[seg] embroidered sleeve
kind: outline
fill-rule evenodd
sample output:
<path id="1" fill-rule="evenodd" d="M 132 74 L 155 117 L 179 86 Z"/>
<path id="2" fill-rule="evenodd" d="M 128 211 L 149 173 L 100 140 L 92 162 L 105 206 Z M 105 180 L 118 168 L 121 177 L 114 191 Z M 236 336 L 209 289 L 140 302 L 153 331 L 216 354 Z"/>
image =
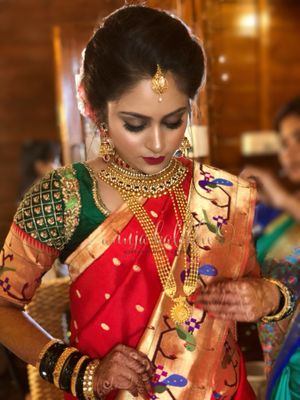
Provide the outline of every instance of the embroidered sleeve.
<path id="1" fill-rule="evenodd" d="M 67 166 L 50 173 L 28 191 L 17 210 L 13 223 L 0 254 L 0 296 L 10 301 L 23 306 L 30 301 L 41 281 L 42 276 L 50 269 L 54 261 L 71 238 L 79 222 L 80 202 L 79 184 L 72 166 Z"/>
<path id="2" fill-rule="evenodd" d="M 72 166 L 68 166 L 59 169 L 49 174 L 31 188 L 26 194 L 17 211 L 13 222 L 22 230 L 33 238 L 42 243 L 58 250 L 62 250 L 72 236 L 79 222 L 80 202 L 79 184 Z"/>

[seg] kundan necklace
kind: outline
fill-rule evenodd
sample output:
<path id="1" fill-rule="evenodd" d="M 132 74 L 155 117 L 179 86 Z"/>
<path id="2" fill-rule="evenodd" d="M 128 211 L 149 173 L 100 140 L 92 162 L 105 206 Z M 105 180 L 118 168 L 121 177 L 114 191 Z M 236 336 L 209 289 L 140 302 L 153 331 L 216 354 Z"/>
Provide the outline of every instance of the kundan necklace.
<path id="1" fill-rule="evenodd" d="M 186 297 L 191 295 L 195 290 L 197 286 L 198 253 L 196 243 L 195 233 L 192 223 L 192 216 L 188 206 L 187 199 L 182 187 L 182 183 L 188 171 L 187 168 L 174 158 L 172 158 L 168 166 L 157 174 L 149 175 L 130 169 L 124 168 L 114 162 L 109 163 L 106 169 L 102 170 L 98 173 L 99 178 L 114 188 L 117 189 L 128 206 L 139 222 L 146 235 L 149 242 L 156 265 L 159 277 L 165 293 L 172 299 L 174 303 L 171 310 L 171 318 L 177 324 L 183 323 L 191 317 L 191 308 L 186 299 Z M 181 237 L 184 254 L 187 255 L 188 246 L 190 251 L 190 261 L 188 266 L 186 255 L 184 258 L 184 265 L 185 277 L 183 287 L 184 296 L 177 296 L 177 285 L 173 274 L 171 265 L 160 237 L 156 231 L 156 227 L 145 209 L 139 201 L 140 197 L 148 198 L 153 197 L 158 197 L 169 194 L 172 202 L 176 219 Z"/>

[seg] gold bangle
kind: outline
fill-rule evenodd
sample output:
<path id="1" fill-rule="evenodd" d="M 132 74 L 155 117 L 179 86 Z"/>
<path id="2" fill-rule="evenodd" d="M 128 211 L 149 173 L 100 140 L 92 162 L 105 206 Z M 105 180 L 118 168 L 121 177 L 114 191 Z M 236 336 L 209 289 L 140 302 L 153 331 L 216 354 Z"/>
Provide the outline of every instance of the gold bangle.
<path id="1" fill-rule="evenodd" d="M 67 347 L 60 356 L 55 366 L 55 368 L 53 372 L 53 381 L 54 385 L 58 388 L 60 388 L 59 383 L 60 375 L 64 365 L 66 361 L 69 357 L 72 354 L 79 351 L 75 348 L 71 347 Z"/>
<path id="2" fill-rule="evenodd" d="M 88 365 L 84 373 L 83 382 L 83 393 L 86 400 L 96 400 L 96 398 L 94 394 L 93 386 L 93 382 L 96 369 L 98 366 L 100 362 L 98 359 L 93 359 Z"/>
<path id="3" fill-rule="evenodd" d="M 63 341 L 58 339 L 53 339 L 46 343 L 46 344 L 42 349 L 39 354 L 37 361 L 35 365 L 35 366 L 38 370 L 40 366 L 40 364 L 44 356 L 51 346 L 56 343 L 63 343 Z"/>
<path id="4" fill-rule="evenodd" d="M 85 360 L 89 358 L 88 356 L 82 356 L 77 363 L 72 374 L 71 381 L 71 392 L 74 397 L 76 397 L 77 396 L 76 391 L 76 384 L 78 376 L 78 374 L 82 365 Z"/>
<path id="5" fill-rule="evenodd" d="M 294 304 L 290 290 L 281 282 L 277 280 L 270 278 L 262 278 L 265 280 L 271 283 L 276 285 L 280 291 L 280 292 L 284 298 L 284 303 L 283 307 L 276 313 L 277 314 L 264 316 L 264 317 L 260 319 L 264 322 L 273 322 L 278 321 L 288 316 L 292 311 L 294 307 Z"/>

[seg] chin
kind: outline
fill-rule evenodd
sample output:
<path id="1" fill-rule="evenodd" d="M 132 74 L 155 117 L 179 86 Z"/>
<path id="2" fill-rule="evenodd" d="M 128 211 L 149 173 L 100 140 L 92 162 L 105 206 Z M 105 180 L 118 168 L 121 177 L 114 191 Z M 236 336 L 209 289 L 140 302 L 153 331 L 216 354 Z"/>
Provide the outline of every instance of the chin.
<path id="1" fill-rule="evenodd" d="M 146 165 L 140 168 L 140 172 L 141 171 L 146 174 L 154 174 L 159 173 L 163 168 L 164 170 L 165 166 L 164 164 L 159 164 L 161 165 Z"/>

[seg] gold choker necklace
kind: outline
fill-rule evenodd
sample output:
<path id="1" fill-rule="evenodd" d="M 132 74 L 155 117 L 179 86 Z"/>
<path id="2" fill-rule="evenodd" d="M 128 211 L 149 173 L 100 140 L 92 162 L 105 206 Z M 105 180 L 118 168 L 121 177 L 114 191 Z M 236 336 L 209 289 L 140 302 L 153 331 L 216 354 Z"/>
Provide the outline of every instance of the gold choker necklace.
<path id="1" fill-rule="evenodd" d="M 168 166 L 158 173 L 154 174 L 145 174 L 136 170 L 128 169 L 122 167 L 113 162 L 108 165 L 106 169 L 102 170 L 98 173 L 99 178 L 117 190 L 121 193 L 131 193 L 132 195 L 139 196 L 146 198 L 155 197 L 159 197 L 165 194 L 182 183 L 188 171 L 188 169 L 177 160 L 172 158 Z"/>

